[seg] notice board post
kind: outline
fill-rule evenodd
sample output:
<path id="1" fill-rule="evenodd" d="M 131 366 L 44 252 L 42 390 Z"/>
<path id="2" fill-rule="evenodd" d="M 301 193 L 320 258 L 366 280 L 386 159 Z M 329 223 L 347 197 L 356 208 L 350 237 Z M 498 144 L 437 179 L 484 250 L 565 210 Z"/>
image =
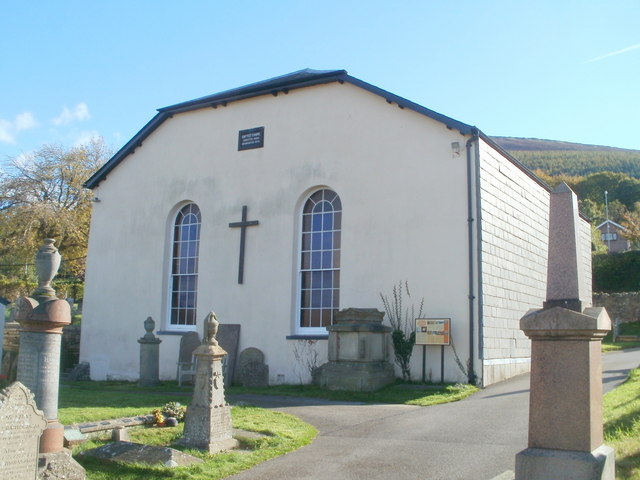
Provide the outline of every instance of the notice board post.
<path id="1" fill-rule="evenodd" d="M 426 345 L 441 345 L 441 383 L 444 383 L 444 347 L 450 344 L 451 318 L 419 318 L 415 320 L 416 345 L 423 345 L 423 358 L 422 381 L 426 383 Z"/>

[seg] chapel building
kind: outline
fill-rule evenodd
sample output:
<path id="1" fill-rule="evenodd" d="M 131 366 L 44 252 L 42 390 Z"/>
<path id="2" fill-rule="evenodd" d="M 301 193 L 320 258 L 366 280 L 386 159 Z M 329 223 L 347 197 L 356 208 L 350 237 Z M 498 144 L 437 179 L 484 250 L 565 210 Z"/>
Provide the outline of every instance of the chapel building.
<path id="1" fill-rule="evenodd" d="M 546 292 L 550 188 L 477 128 L 455 120 L 348 75 L 345 70 L 321 71 L 307 69 L 161 109 L 133 138 L 85 183 L 95 194 L 87 264 L 80 360 L 90 363 L 92 380 L 139 378 L 139 338 L 144 333 L 143 322 L 150 315 L 156 322 L 160 344 L 160 378 L 175 379 L 180 337 L 189 331 L 202 333 L 204 318 L 213 310 L 221 323 L 240 324 L 239 351 L 252 347 L 263 351 L 271 383 L 310 382 L 309 367 L 299 355 L 317 351 L 317 366 L 327 360 L 327 328 L 340 308 L 357 307 L 382 309 L 380 294 L 390 295 L 394 285 L 407 280 L 416 307 L 424 296 L 424 318 L 451 318 L 451 336 L 455 349 L 445 346 L 444 379 L 453 382 L 474 380 L 483 386 L 530 370 L 530 342 L 519 329 L 519 319 L 531 308 L 541 308 Z M 590 224 L 581 218 L 582 252 L 587 289 L 591 296 Z M 440 381 L 440 347 L 427 346 L 425 355 L 428 379 Z M 416 346 L 412 361 L 412 377 L 418 381 L 422 370 L 422 351 Z"/>

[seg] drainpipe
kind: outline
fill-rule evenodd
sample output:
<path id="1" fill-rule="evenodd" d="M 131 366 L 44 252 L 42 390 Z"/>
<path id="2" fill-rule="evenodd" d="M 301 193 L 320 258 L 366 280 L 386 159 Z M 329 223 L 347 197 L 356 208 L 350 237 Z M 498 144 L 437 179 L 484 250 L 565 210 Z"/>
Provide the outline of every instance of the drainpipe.
<path id="1" fill-rule="evenodd" d="M 482 203 L 480 183 L 480 151 L 478 138 L 476 138 L 475 147 L 475 168 L 476 202 L 476 217 L 477 261 L 477 283 L 478 301 L 477 305 L 478 317 L 478 355 L 479 359 L 484 359 L 484 345 L 483 324 L 484 320 L 483 309 L 483 290 L 482 267 L 483 263 L 482 252 Z"/>
<path id="2" fill-rule="evenodd" d="M 468 208 L 468 253 L 469 273 L 468 282 L 469 322 L 469 348 L 468 375 L 468 384 L 475 384 L 477 380 L 474 369 L 474 353 L 475 341 L 474 337 L 475 309 L 474 282 L 474 228 L 473 205 L 473 183 L 472 160 L 472 147 L 474 143 L 478 143 L 478 131 L 475 127 L 472 132 L 472 137 L 466 142 L 467 168 L 467 186 Z"/>

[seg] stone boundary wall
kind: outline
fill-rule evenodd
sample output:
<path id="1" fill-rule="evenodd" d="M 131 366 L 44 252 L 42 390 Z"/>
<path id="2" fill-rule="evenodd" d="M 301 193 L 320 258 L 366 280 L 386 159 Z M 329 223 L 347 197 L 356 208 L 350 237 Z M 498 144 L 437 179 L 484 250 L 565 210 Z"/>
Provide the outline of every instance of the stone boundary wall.
<path id="1" fill-rule="evenodd" d="M 7 322 L 4 329 L 3 350 L 0 366 L 0 375 L 5 376 L 10 380 L 15 379 L 15 374 L 17 366 L 17 357 L 19 349 L 19 339 L 20 325 L 16 322 Z M 61 351 L 61 370 L 63 372 L 72 368 L 78 363 L 79 355 L 81 331 L 81 325 L 70 325 L 63 328 L 62 344 Z"/>
<path id="2" fill-rule="evenodd" d="M 626 292 L 622 293 L 593 293 L 593 306 L 605 307 L 609 315 L 612 320 L 618 320 L 623 323 L 634 322 L 640 320 L 640 292 Z"/>

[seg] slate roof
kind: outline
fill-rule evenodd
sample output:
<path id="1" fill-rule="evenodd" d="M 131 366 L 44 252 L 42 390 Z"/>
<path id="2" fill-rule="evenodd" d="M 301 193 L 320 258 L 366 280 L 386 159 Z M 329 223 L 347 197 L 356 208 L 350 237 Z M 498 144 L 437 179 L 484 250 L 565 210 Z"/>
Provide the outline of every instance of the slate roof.
<path id="1" fill-rule="evenodd" d="M 616 227 L 621 230 L 625 230 L 627 229 L 623 226 L 611 220 L 606 220 L 599 225 L 595 228 L 599 229 L 604 226 L 608 223 Z"/>
<path id="2" fill-rule="evenodd" d="M 85 182 L 85 187 L 93 189 L 98 186 L 116 166 L 139 147 L 143 142 L 157 127 L 174 114 L 181 113 L 203 108 L 216 108 L 220 105 L 225 106 L 231 102 L 268 94 L 276 95 L 281 92 L 286 93 L 294 89 L 335 82 L 352 84 L 382 97 L 389 103 L 396 103 L 399 107 L 410 109 L 444 124 L 449 128 L 457 130 L 465 135 L 476 134 L 508 158 L 532 178 L 548 189 L 548 186 L 490 138 L 473 126 L 460 122 L 351 76 L 344 70 L 320 70 L 305 69 L 295 72 L 203 97 L 158 109 L 158 113 L 128 142 L 106 163 Z"/>

